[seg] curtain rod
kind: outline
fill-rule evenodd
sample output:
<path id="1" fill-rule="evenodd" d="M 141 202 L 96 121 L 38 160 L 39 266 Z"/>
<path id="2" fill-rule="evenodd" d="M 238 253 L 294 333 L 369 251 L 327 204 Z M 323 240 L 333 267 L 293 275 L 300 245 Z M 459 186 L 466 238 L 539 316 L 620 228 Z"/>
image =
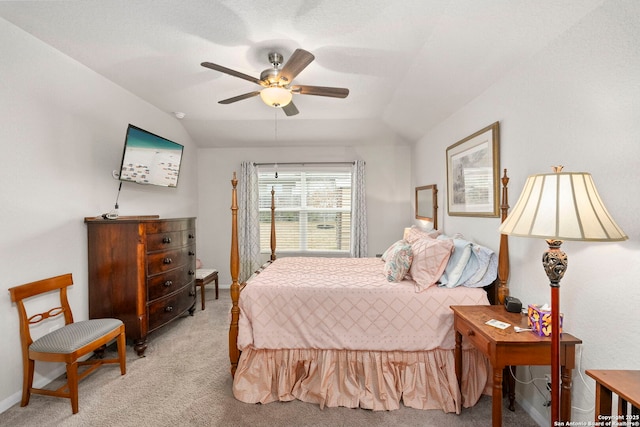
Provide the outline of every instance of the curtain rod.
<path id="1" fill-rule="evenodd" d="M 268 166 L 289 165 L 297 165 L 301 166 L 312 165 L 352 165 L 356 163 L 352 161 L 353 162 L 285 162 L 263 163 L 253 163 L 254 166 Z"/>

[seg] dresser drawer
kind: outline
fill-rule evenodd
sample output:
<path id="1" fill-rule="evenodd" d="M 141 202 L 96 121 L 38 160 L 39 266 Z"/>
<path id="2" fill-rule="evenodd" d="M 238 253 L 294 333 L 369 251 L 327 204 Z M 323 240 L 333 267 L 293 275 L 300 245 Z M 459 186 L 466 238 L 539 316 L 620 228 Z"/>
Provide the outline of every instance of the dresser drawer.
<path id="1" fill-rule="evenodd" d="M 153 234 L 147 234 L 147 251 L 150 252 L 175 248 L 193 244 L 195 243 L 195 230 L 183 230 L 181 231 L 170 231 Z"/>
<path id="2" fill-rule="evenodd" d="M 185 312 L 195 304 L 195 289 L 193 284 L 185 287 L 177 293 L 171 295 L 148 304 L 149 332 L 160 327 Z"/>
<path id="3" fill-rule="evenodd" d="M 187 218 L 185 219 L 170 220 L 166 220 L 154 221 L 145 223 L 145 229 L 147 234 L 153 234 L 187 230 L 191 229 L 195 233 L 195 219 L 191 218 Z"/>
<path id="4" fill-rule="evenodd" d="M 147 279 L 148 301 L 152 301 L 174 292 L 183 287 L 194 280 L 195 276 L 195 271 L 192 265 L 187 264 L 178 268 L 168 271 L 163 274 L 148 277 Z"/>
<path id="5" fill-rule="evenodd" d="M 182 248 L 155 253 L 148 254 L 147 259 L 147 274 L 150 276 L 171 270 L 185 265 L 192 268 L 195 268 L 195 245 Z"/>

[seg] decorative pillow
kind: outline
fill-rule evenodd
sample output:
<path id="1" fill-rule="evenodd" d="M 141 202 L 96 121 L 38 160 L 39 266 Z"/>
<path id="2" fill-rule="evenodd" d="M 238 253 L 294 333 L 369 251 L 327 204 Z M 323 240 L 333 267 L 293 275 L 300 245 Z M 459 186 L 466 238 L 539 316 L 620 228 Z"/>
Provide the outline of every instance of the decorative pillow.
<path id="1" fill-rule="evenodd" d="M 412 246 L 405 241 L 398 241 L 386 252 L 388 252 L 383 270 L 383 273 L 389 282 L 399 282 L 404 279 L 411 266 L 413 257 Z"/>
<path id="2" fill-rule="evenodd" d="M 381 261 L 386 261 L 393 252 L 397 250 L 397 246 L 402 246 L 408 243 L 404 240 L 399 240 L 395 242 L 382 254 L 381 259 L 383 260 Z"/>
<path id="3" fill-rule="evenodd" d="M 446 267 L 454 247 L 452 239 L 444 239 L 440 240 L 432 238 L 422 238 L 411 244 L 413 255 L 412 263 L 409 272 L 416 285 L 416 292 L 420 292 L 436 284 L 442 275 Z"/>
<path id="4" fill-rule="evenodd" d="M 410 229 L 406 230 L 404 236 L 404 240 L 412 244 L 416 241 L 423 238 L 427 238 L 434 239 L 438 237 L 441 233 L 441 232 L 437 230 L 432 230 L 426 231 L 422 230 L 414 225 Z"/>

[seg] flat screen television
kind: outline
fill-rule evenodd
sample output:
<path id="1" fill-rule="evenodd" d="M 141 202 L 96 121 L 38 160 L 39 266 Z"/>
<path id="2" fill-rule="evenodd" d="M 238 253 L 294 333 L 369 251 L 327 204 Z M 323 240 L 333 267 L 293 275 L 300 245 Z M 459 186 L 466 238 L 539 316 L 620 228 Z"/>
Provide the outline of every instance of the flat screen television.
<path id="1" fill-rule="evenodd" d="M 179 144 L 130 124 L 127 129 L 120 171 L 119 180 L 124 181 L 169 187 L 177 187 L 184 145 Z"/>

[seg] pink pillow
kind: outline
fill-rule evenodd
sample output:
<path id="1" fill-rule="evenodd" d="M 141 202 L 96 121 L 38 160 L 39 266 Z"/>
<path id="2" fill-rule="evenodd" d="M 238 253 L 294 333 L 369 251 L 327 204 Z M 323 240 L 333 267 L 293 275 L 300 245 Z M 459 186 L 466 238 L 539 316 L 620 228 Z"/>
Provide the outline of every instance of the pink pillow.
<path id="1" fill-rule="evenodd" d="M 416 285 L 416 292 L 420 292 L 436 284 L 442 275 L 446 267 L 454 247 L 453 239 L 443 239 L 423 238 L 415 241 L 411 244 L 413 255 L 412 263 L 409 272 Z"/>
<path id="2" fill-rule="evenodd" d="M 404 238 L 407 241 L 412 244 L 416 241 L 423 238 L 428 238 L 435 239 L 442 233 L 437 230 L 433 230 L 425 231 L 420 229 L 414 225 L 405 233 Z"/>

